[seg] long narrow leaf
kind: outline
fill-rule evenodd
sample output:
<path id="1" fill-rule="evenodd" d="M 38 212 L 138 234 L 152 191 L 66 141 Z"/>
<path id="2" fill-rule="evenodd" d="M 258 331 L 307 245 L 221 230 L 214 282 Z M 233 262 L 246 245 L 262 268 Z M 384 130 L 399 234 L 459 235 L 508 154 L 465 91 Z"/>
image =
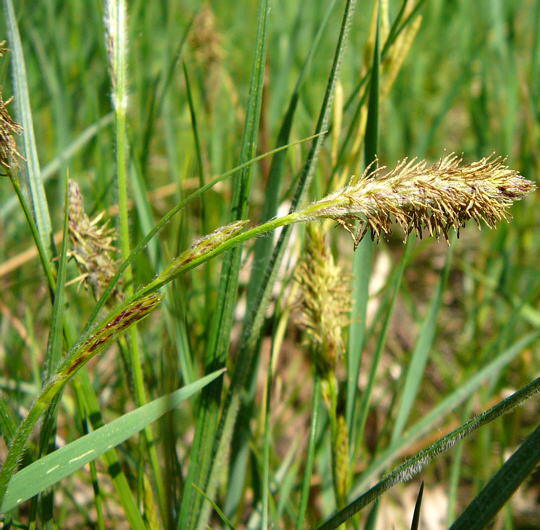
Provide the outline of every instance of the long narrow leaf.
<path id="1" fill-rule="evenodd" d="M 26 70 L 23 51 L 15 13 L 12 0 L 3 0 L 9 42 L 12 53 L 13 79 L 17 119 L 23 128 L 23 139 L 24 145 L 23 154 L 27 160 L 24 173 L 25 181 L 31 203 L 32 213 L 43 245 L 48 257 L 51 256 L 50 238 L 51 234 L 51 222 L 47 200 L 41 175 L 33 125 L 32 113 L 30 103 Z"/>
<path id="2" fill-rule="evenodd" d="M 349 348 L 347 354 L 347 391 L 346 416 L 350 439 L 350 447 L 357 447 L 358 423 L 360 427 L 360 436 L 362 436 L 363 425 L 367 417 L 371 389 L 386 336 L 386 330 L 381 331 L 381 338 L 377 352 L 373 359 L 372 364 L 371 374 L 367 388 L 363 395 L 362 408 L 360 412 L 360 422 L 355 422 L 355 414 L 357 403 L 357 385 L 360 369 L 366 329 L 366 314 L 369 291 L 369 280 L 371 272 L 371 261 L 373 250 L 373 242 L 365 238 L 360 253 L 353 261 L 353 271 L 352 290 L 354 295 L 350 329 Z M 380 66 L 380 5 L 377 3 L 377 23 L 374 49 L 371 68 L 371 78 L 365 136 L 365 164 L 367 168 L 377 160 L 379 125 L 379 88 Z M 397 282 L 393 300 L 387 315 L 388 319 L 384 328 L 387 327 L 401 280 L 403 270 L 402 266 Z"/>
<path id="3" fill-rule="evenodd" d="M 50 329 L 45 361 L 44 380 L 48 379 L 55 371 L 62 357 L 63 335 L 63 315 L 65 303 L 65 289 L 67 261 L 69 207 L 68 180 L 66 175 L 64 179 L 64 208 L 63 241 L 58 268 L 57 281 Z M 57 394 L 45 413 L 40 435 L 39 456 L 46 454 L 54 448 L 56 428 L 56 412 L 61 396 Z M 41 511 L 44 525 L 53 518 L 53 494 L 51 490 L 41 500 Z"/>
<path id="4" fill-rule="evenodd" d="M 296 529 L 301 530 L 305 524 L 305 514 L 307 507 L 311 486 L 312 472 L 315 455 L 315 446 L 320 414 L 320 378 L 315 373 L 312 391 L 312 403 L 311 412 L 312 414 L 307 452 L 307 456 L 302 484 L 300 505 L 298 510 L 296 522 Z"/>
<path id="5" fill-rule="evenodd" d="M 214 438 L 218 426 L 222 381 L 218 381 L 203 392 L 201 399 L 186 486 L 183 494 L 178 522 L 178 528 L 183 530 L 198 527 L 202 508 L 207 514 L 210 504 L 202 504 L 201 496 L 196 493 L 193 484 L 199 486 L 205 493 L 211 474 Z M 223 264 L 218 295 L 218 302 L 212 322 L 205 361 L 205 366 L 208 371 L 225 365 L 229 345 L 238 286 L 242 247 L 236 247 L 226 255 Z M 269 0 L 260 0 L 257 19 L 257 31 L 244 129 L 241 147 L 240 164 L 254 157 L 257 141 L 262 97 L 269 17 Z M 251 166 L 247 166 L 240 171 L 235 180 L 231 216 L 232 221 L 245 218 L 248 207 L 248 199 L 251 186 Z"/>
<path id="6" fill-rule="evenodd" d="M 143 429 L 177 406 L 183 401 L 199 391 L 222 374 L 224 369 L 212 373 L 185 387 L 171 394 L 163 396 L 126 414 L 91 433 L 86 435 L 41 459 L 25 468 L 12 477 L 5 495 L 0 511 L 4 512 L 9 510 L 66 477 Z"/>
<path id="7" fill-rule="evenodd" d="M 484 487 L 474 500 L 470 503 L 460 516 L 451 526 L 450 530 L 479 530 L 486 527 L 515 491 L 528 476 L 540 461 L 540 426 L 538 426 L 504 464 L 500 469 Z"/>
<path id="8" fill-rule="evenodd" d="M 489 423 L 500 416 L 509 412 L 521 403 L 540 391 L 540 378 L 538 378 L 483 413 L 473 418 L 447 435 L 439 439 L 433 444 L 402 464 L 386 477 L 319 526 L 319 530 L 329 530 L 337 527 L 349 519 L 356 513 L 377 498 L 383 493 L 398 483 L 408 481 L 421 472 L 423 468 L 440 454 L 452 448 L 456 443 L 484 425 Z"/>
<path id="9" fill-rule="evenodd" d="M 300 98 L 300 92 L 310 68 L 315 52 L 335 6 L 336 1 L 332 0 L 327 7 L 326 12 L 301 69 L 276 141 L 277 146 L 286 144 L 290 135 Z M 243 484 L 246 471 L 249 438 L 245 432 L 237 431 L 233 443 L 235 450 L 231 457 L 231 481 L 228 489 L 225 507 L 228 513 L 236 509 L 241 499 L 241 487 L 231 487 Z M 259 302 L 259 291 L 264 278 L 264 271 L 267 266 L 272 254 L 274 238 L 270 237 L 262 237 L 257 240 L 254 247 L 253 261 L 247 293 L 247 315 L 256 309 Z M 285 152 L 281 151 L 273 157 L 270 169 L 261 220 L 264 221 L 276 216 L 278 207 L 280 187 L 285 166 Z M 251 396 L 244 405 L 246 409 L 252 406 Z M 245 429 L 250 428 L 245 424 Z M 241 410 L 241 415 L 245 412 Z"/>
<path id="10" fill-rule="evenodd" d="M 331 0 L 326 12 L 300 71 L 276 140 L 276 148 L 285 145 L 289 139 L 300 97 L 300 91 L 303 86 L 314 56 L 321 39 L 323 32 L 329 21 L 337 0 Z M 268 181 L 262 213 L 261 221 L 265 221 L 276 215 L 277 211 L 280 187 L 285 159 L 285 151 L 280 151 L 273 158 L 268 177 Z M 261 238 L 255 244 L 253 266 L 248 287 L 248 309 L 255 302 L 262 279 L 262 274 L 271 256 L 273 240 L 269 238 Z"/>
<path id="11" fill-rule="evenodd" d="M 375 459 L 364 472 L 353 488 L 354 494 L 358 494 L 372 479 L 376 475 L 392 462 L 401 451 L 413 443 L 439 423 L 446 415 L 457 407 L 479 388 L 488 379 L 495 376 L 529 345 L 540 337 L 540 331 L 530 333 L 504 351 L 495 359 L 477 372 L 467 381 L 435 407 L 418 422 L 411 426 L 399 440 L 392 444 Z"/>
<path id="12" fill-rule="evenodd" d="M 431 348 L 435 337 L 437 318 L 442 302 L 442 297 L 448 278 L 451 262 L 452 249 L 449 248 L 444 268 L 440 277 L 435 294 L 422 324 L 420 331 L 408 368 L 400 404 L 394 426 L 391 441 L 394 442 L 401 436 L 407 420 L 409 416 L 423 376 Z"/>
<path id="13" fill-rule="evenodd" d="M 214 464 L 227 451 L 233 432 L 240 405 L 240 396 L 243 389 L 248 387 L 254 375 L 254 370 L 256 363 L 256 347 L 273 286 L 290 236 L 290 226 L 286 226 L 281 233 L 270 260 L 262 276 L 262 281 L 253 308 L 248 314 L 244 325 L 238 358 L 232 378 L 231 388 L 226 397 L 219 430 L 214 448 Z M 294 212 L 305 197 L 314 173 L 319 154 L 324 140 L 323 133 L 327 128 L 330 116 L 332 103 L 354 11 L 356 0 L 348 0 L 345 7 L 331 71 L 329 76 L 316 127 L 316 136 L 304 165 L 292 202 L 290 211 Z"/>
<path id="14" fill-rule="evenodd" d="M 371 362 L 370 371 L 368 377 L 368 381 L 362 395 L 362 398 L 359 405 L 358 426 L 359 439 L 357 442 L 358 445 L 364 437 L 364 430 L 367 419 L 372 392 L 378 367 L 386 342 L 388 331 L 398 294 L 400 289 L 404 271 L 410 258 L 412 246 L 411 242 L 408 242 L 403 256 L 393 279 L 388 307 L 385 313 L 383 322 L 377 340 L 377 344 Z"/>

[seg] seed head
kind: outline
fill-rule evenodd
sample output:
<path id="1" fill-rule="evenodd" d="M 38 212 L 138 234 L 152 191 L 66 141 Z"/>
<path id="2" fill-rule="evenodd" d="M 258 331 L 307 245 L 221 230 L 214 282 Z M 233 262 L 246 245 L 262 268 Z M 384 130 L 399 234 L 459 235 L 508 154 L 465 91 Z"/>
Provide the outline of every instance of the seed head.
<path id="1" fill-rule="evenodd" d="M 113 314 L 97 325 L 90 336 L 84 341 L 77 345 L 70 355 L 68 355 L 61 366 L 57 375 L 57 381 L 66 381 L 71 377 L 85 364 L 93 357 L 102 351 L 123 333 L 134 324 L 139 322 L 145 318 L 158 307 L 162 299 L 160 293 L 154 293 L 138 299 L 130 303 L 121 311 Z"/>
<path id="2" fill-rule="evenodd" d="M 322 374 L 333 371 L 337 360 L 344 350 L 344 344 L 342 330 L 348 323 L 350 308 L 350 300 L 347 279 L 340 267 L 335 264 L 329 247 L 321 227 L 317 225 L 308 225 L 306 245 L 304 259 L 297 269 L 296 278 L 300 284 L 302 293 L 300 302 L 301 312 L 300 322 L 306 332 L 308 342 L 311 346 L 315 363 Z"/>
<path id="3" fill-rule="evenodd" d="M 18 151 L 16 143 L 13 134 L 21 134 L 22 127 L 12 120 L 7 107 L 11 102 L 13 97 L 4 102 L 0 89 L 0 165 L 7 170 L 18 167 L 19 160 L 25 160 Z M 0 58 L 8 51 L 4 46 L 5 40 L 0 43 Z"/>
<path id="4" fill-rule="evenodd" d="M 201 8 L 194 20 L 192 32 L 190 34 L 189 39 L 198 60 L 207 67 L 212 67 L 219 64 L 224 54 L 221 41 L 221 36 L 217 30 L 215 16 L 213 11 L 209 4 L 205 3 Z"/>
<path id="5" fill-rule="evenodd" d="M 190 33 L 189 39 L 193 52 L 194 59 L 205 73 L 205 91 L 207 96 L 204 101 L 207 112 L 211 110 L 213 106 L 220 87 L 220 81 L 224 51 L 222 44 L 222 37 L 218 30 L 214 13 L 210 5 L 206 2 L 201 8 L 198 14 L 193 21 L 193 27 Z"/>
<path id="6" fill-rule="evenodd" d="M 83 198 L 78 185 L 75 181 L 70 180 L 68 192 L 69 198 L 69 232 L 73 247 L 70 253 L 75 260 L 82 274 L 78 279 L 88 288 L 92 289 L 97 297 L 116 273 L 116 263 L 113 256 L 116 249 L 113 245 L 115 230 L 108 226 L 108 221 L 102 222 L 104 211 L 91 220 L 85 212 Z"/>
<path id="7" fill-rule="evenodd" d="M 222 245 L 243 231 L 245 227 L 249 224 L 249 220 L 237 220 L 227 225 L 221 226 L 209 234 L 197 239 L 192 243 L 191 247 L 171 262 L 171 264 L 155 279 L 153 283 L 160 284 L 168 281 L 179 273 L 185 267 L 189 264 L 200 259 L 214 251 Z"/>
<path id="8" fill-rule="evenodd" d="M 535 188 L 534 184 L 506 165 L 506 160 L 500 157 L 490 156 L 468 165 L 463 164 L 460 157 L 452 154 L 431 165 L 424 161 L 403 159 L 394 169 L 389 171 L 382 167 L 369 176 L 367 172 L 350 186 L 341 189 L 304 209 L 300 214 L 300 220 L 320 218 L 331 218 L 344 226 L 353 236 L 356 246 L 370 229 L 373 240 L 389 235 L 394 221 L 403 228 L 406 237 L 415 230 L 421 238 L 425 229 L 429 235 L 439 237 L 443 235 L 448 241 L 448 231 L 453 227 L 457 232 L 469 220 L 475 220 L 479 226 L 483 220 L 491 229 L 500 220 L 509 220 L 508 209 L 514 201 L 519 200 Z M 360 220 L 360 228 L 355 227 Z"/>

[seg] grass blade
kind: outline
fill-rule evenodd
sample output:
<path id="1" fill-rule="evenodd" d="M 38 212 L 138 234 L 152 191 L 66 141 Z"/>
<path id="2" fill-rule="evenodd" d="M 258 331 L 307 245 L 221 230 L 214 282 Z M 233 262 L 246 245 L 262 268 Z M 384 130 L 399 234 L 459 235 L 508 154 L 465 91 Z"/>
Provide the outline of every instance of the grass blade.
<path id="1" fill-rule="evenodd" d="M 16 431 L 17 426 L 14 419 L 13 419 L 11 411 L 6 401 L 2 398 L 0 398 L 0 434 L 7 444 L 11 443 L 11 441 Z"/>
<path id="2" fill-rule="evenodd" d="M 349 342 L 347 356 L 347 378 L 346 417 L 350 439 L 350 447 L 354 449 L 357 445 L 357 424 L 354 420 L 357 403 L 357 387 L 366 330 L 366 313 L 369 294 L 369 281 L 371 270 L 371 262 L 373 251 L 373 242 L 366 237 L 361 245 L 360 252 L 353 260 L 353 268 L 352 293 L 353 309 L 351 313 L 351 320 Z M 378 124 L 379 104 L 380 48 L 380 5 L 378 4 L 376 33 L 371 72 L 371 77 L 365 136 L 365 148 L 364 155 L 366 167 L 373 163 L 377 157 L 379 128 Z M 360 421 L 360 434 L 363 428 L 362 424 L 367 416 L 367 406 L 369 402 L 369 392 L 367 392 L 365 401 L 365 410 L 361 415 L 364 419 Z M 374 377 L 377 363 L 374 358 L 372 365 L 372 373 Z"/>
<path id="3" fill-rule="evenodd" d="M 331 0 L 299 74 L 277 137 L 276 146 L 278 148 L 288 143 L 300 97 L 300 91 L 303 86 L 324 30 L 327 26 L 337 0 Z M 268 178 L 268 185 L 266 190 L 261 221 L 265 221 L 276 215 L 278 206 L 280 186 L 284 169 L 286 151 L 281 151 L 273 157 Z M 272 252 L 273 240 L 269 238 L 261 238 L 255 244 L 253 261 L 254 265 L 252 269 L 248 289 L 248 307 L 252 307 L 261 284 L 262 278 L 262 273 L 267 265 Z"/>
<path id="4" fill-rule="evenodd" d="M 398 269 L 394 274 L 388 306 L 385 312 L 384 319 L 378 336 L 376 348 L 371 362 L 370 371 L 367 384 L 362 393 L 362 399 L 359 405 L 359 410 L 357 422 L 358 424 L 357 430 L 358 436 L 355 447 L 358 452 L 364 435 L 364 430 L 368 415 L 372 392 L 378 367 L 386 341 L 389 326 L 401 284 L 405 268 L 409 261 L 411 253 L 413 238 L 407 244 Z"/>
<path id="5" fill-rule="evenodd" d="M 201 496 L 210 504 L 217 514 L 226 527 L 232 530 L 236 529 L 232 523 L 226 516 L 219 506 L 202 491 L 199 487 L 195 485 L 194 487 Z"/>
<path id="6" fill-rule="evenodd" d="M 222 384 L 220 380 L 204 391 L 201 398 L 189 469 L 180 509 L 178 528 L 187 529 L 198 527 L 202 506 L 200 495 L 196 494 L 192 484 L 199 486 L 207 494 L 206 488 L 211 474 L 212 449 L 218 422 Z M 237 296 L 238 278 L 242 248 L 238 247 L 227 254 L 224 260 L 221 274 L 217 307 L 215 311 L 209 338 L 205 363 L 206 370 L 212 370 L 225 365 L 229 344 L 235 303 Z M 257 30 L 246 116 L 239 163 L 243 163 L 253 157 L 257 141 L 263 86 L 269 12 L 269 0 L 261 0 L 258 7 Z M 231 221 L 245 218 L 247 212 L 251 175 L 251 166 L 247 166 L 240 171 L 235 180 Z M 208 505 L 204 505 L 204 509 L 208 514 Z"/>
<path id="7" fill-rule="evenodd" d="M 48 253 L 44 243 L 40 236 L 38 227 L 32 215 L 31 208 L 22 190 L 18 180 L 15 178 L 11 177 L 11 182 L 20 204 L 31 232 L 35 244 L 37 248 L 39 258 L 46 278 L 49 291 L 52 298 L 56 285 L 56 281 L 51 262 L 48 260 Z"/>
<path id="8" fill-rule="evenodd" d="M 275 348 L 272 347 L 268 363 L 265 393 L 265 400 L 263 421 L 264 423 L 262 464 L 263 470 L 262 477 L 261 526 L 264 530 L 270 528 L 269 521 L 269 507 L 271 498 L 270 483 L 270 456 L 272 444 L 271 411 L 272 399 L 271 401 L 273 383 L 274 367 L 274 362 Z"/>
<path id="9" fill-rule="evenodd" d="M 371 72 L 371 77 L 369 91 L 368 111 L 366 124 L 365 143 L 365 150 L 364 154 L 366 168 L 376 160 L 378 151 L 379 125 L 379 90 L 380 68 L 380 7 L 378 7 L 377 22 L 377 26 Z"/>
<path id="10" fill-rule="evenodd" d="M 105 452 L 102 459 L 106 468 L 130 527 L 136 529 L 146 529 L 137 501 L 125 474 L 122 469 L 122 464 L 115 448 Z M 99 428 L 105 425 L 103 420 L 99 402 L 87 370 L 82 370 L 79 376 L 74 382 L 74 388 L 77 396 L 77 400 L 81 405 L 81 412 L 82 420 L 86 425 L 91 426 L 95 429 Z"/>
<path id="11" fill-rule="evenodd" d="M 391 443 L 399 439 L 404 429 L 407 420 L 409 416 L 421 382 L 423 377 L 428 358 L 435 336 L 437 321 L 437 316 L 441 307 L 443 293 L 447 282 L 451 264 L 452 249 L 449 247 L 444 267 L 438 283 L 436 292 L 432 300 L 427 314 L 423 321 L 415 347 L 408 368 L 404 387 L 402 393 L 401 400 L 394 426 L 392 434 Z"/>
<path id="12" fill-rule="evenodd" d="M 355 444 L 355 429 L 353 421 L 357 404 L 358 387 L 358 380 L 362 359 L 362 355 L 366 337 L 367 306 L 369 297 L 369 283 L 374 245 L 370 238 L 364 238 L 355 252 L 353 257 L 351 291 L 352 306 L 351 317 L 351 323 L 349 327 L 349 340 L 346 360 L 347 364 L 346 397 L 346 420 L 349 427 L 349 434 L 352 448 Z"/>
<path id="13" fill-rule="evenodd" d="M 12 477 L 1 507 L 0 511 L 4 512 L 12 509 L 16 506 L 71 474 L 83 466 L 142 430 L 148 425 L 179 405 L 183 401 L 196 393 L 218 377 L 223 374 L 224 370 L 220 370 L 206 376 L 191 384 L 171 394 L 163 396 L 144 405 L 130 412 L 31 464 Z"/>
<path id="14" fill-rule="evenodd" d="M 451 530 L 479 530 L 486 527 L 515 491 L 534 469 L 540 461 L 540 426 L 538 426 L 504 464 L 450 527 Z"/>
<path id="15" fill-rule="evenodd" d="M 248 387 L 254 375 L 254 369 L 256 362 L 256 352 L 258 339 L 264 319 L 264 315 L 284 252 L 290 235 L 290 227 L 285 226 L 281 233 L 270 260 L 263 274 L 263 279 L 252 310 L 247 316 L 243 330 L 238 359 L 232 377 L 231 389 L 228 393 L 225 400 L 222 417 L 214 451 L 214 455 L 223 455 L 227 450 L 233 431 L 240 405 L 240 397 L 241 389 Z M 322 133 L 326 131 L 331 111 L 331 106 L 343 56 L 354 11 L 356 0 L 348 0 L 345 7 L 339 36 L 333 62 L 315 131 L 316 137 L 312 145 L 295 191 L 290 211 L 293 212 L 304 198 L 312 178 L 324 138 Z"/>
<path id="16" fill-rule="evenodd" d="M 45 365 L 43 378 L 44 382 L 55 372 L 61 360 L 63 341 L 63 314 L 65 310 L 65 289 L 67 260 L 69 208 L 68 179 L 64 176 L 64 208 L 63 241 L 58 268 L 56 291 L 55 292 L 51 324 L 45 359 Z M 56 411 L 61 396 L 57 395 L 52 401 L 45 414 L 40 434 L 39 455 L 43 455 L 54 450 L 55 444 L 56 422 Z M 51 489 L 40 501 L 40 508 L 42 519 L 44 525 L 53 518 L 53 493 Z"/>
<path id="17" fill-rule="evenodd" d="M 339 526 L 386 491 L 398 483 L 408 481 L 421 472 L 423 468 L 440 454 L 450 449 L 460 440 L 466 437 L 471 433 L 502 415 L 509 412 L 524 401 L 540 391 L 540 378 L 538 378 L 481 414 L 473 418 L 447 435 L 439 439 L 427 448 L 405 462 L 370 489 L 331 517 L 317 529 L 321 530 L 330 530 Z"/>
<path id="18" fill-rule="evenodd" d="M 413 517 L 411 524 L 411 530 L 419 530 L 420 518 L 421 506 L 422 502 L 424 487 L 424 481 L 422 481 L 418 494 L 415 506 Z"/>
<path id="19" fill-rule="evenodd" d="M 329 5 L 301 69 L 276 141 L 276 146 L 285 145 L 288 141 L 298 106 L 301 88 L 308 73 L 320 40 L 332 13 L 336 2 L 332 0 Z M 272 254 L 274 238 L 270 237 L 262 237 L 255 242 L 253 260 L 247 294 L 247 308 L 246 313 L 250 314 L 257 306 L 257 299 L 264 277 L 264 271 L 267 266 Z M 277 214 L 280 188 L 286 155 L 285 151 L 280 151 L 273 158 L 268 177 L 268 181 L 261 219 L 263 221 L 270 219 Z M 246 468 L 249 437 L 243 432 L 238 431 L 233 442 L 235 450 L 231 458 L 231 476 L 237 485 L 243 485 Z M 240 496 L 235 494 L 242 487 L 232 487 L 232 482 L 229 485 L 225 507 L 228 513 L 236 509 L 240 501 Z M 246 410 L 252 406 L 252 397 L 245 404 Z M 246 411 L 242 410 L 238 413 L 242 415 Z"/>
<path id="20" fill-rule="evenodd" d="M 68 186 L 68 179 L 64 178 L 64 185 L 65 188 L 64 199 L 63 241 L 59 258 L 58 270 L 52 317 L 45 362 L 44 379 L 50 377 L 56 370 L 62 356 L 62 314 L 64 310 L 66 273 L 68 254 L 67 250 L 69 241 L 68 237 L 69 209 Z"/>
<path id="21" fill-rule="evenodd" d="M 321 385 L 320 378 L 315 373 L 312 394 L 312 406 L 311 408 L 312 414 L 306 461 L 302 485 L 300 505 L 298 511 L 296 522 L 296 529 L 300 530 L 305 527 L 305 516 L 310 490 L 313 465 L 315 454 L 315 450 L 320 412 L 320 400 L 321 394 L 320 389 Z"/>
<path id="22" fill-rule="evenodd" d="M 33 125 L 32 113 L 30 103 L 26 70 L 21 41 L 12 0 L 3 0 L 9 42 L 12 52 L 13 81 L 17 120 L 23 128 L 23 154 L 26 159 L 24 177 L 30 200 L 32 214 L 35 221 L 42 244 L 48 258 L 51 256 L 51 220 L 46 196 L 41 175 Z"/>

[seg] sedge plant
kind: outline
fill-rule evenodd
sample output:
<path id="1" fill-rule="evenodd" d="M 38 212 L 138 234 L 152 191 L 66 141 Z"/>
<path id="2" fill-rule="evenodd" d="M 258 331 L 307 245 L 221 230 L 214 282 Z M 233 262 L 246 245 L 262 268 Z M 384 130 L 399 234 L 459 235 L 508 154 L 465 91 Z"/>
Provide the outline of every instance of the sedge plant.
<path id="1" fill-rule="evenodd" d="M 157 12 L 117 0 L 104 2 L 105 82 L 111 87 L 113 128 L 102 170 L 114 159 L 108 182 L 96 178 L 96 190 L 113 190 L 118 202 L 118 226 L 104 214 L 87 213 L 81 189 L 91 188 L 83 173 L 61 177 L 63 207 L 50 209 L 38 161 L 23 51 L 12 1 L 4 0 L 15 78 L 14 100 L 0 98 L 0 169 L 16 196 L 40 260 L 52 314 L 41 378 L 35 382 L 26 410 L 3 398 L 0 408 L 0 426 L 7 449 L 0 474 L 0 504 L 5 524 L 62 525 L 58 499 L 69 497 L 61 482 L 85 464 L 90 464 L 92 512 L 79 509 L 85 520 L 106 528 L 109 502 L 117 506 L 132 528 L 272 527 L 281 526 L 338 528 L 392 487 L 413 478 L 430 462 L 479 428 L 489 448 L 489 424 L 539 392 L 537 379 L 482 407 L 485 411 L 469 420 L 474 403 L 470 401 L 460 426 L 424 440 L 438 422 L 475 393 L 486 378 L 495 386 L 497 374 L 524 351 L 523 362 L 535 366 L 530 354 L 537 330 L 510 342 L 520 319 L 537 326 L 539 316 L 526 297 L 504 290 L 504 301 L 516 309 L 491 349 L 495 354 L 464 373 L 460 386 L 421 418 L 411 418 L 411 409 L 418 396 L 451 268 L 448 256 L 402 386 L 396 389 L 376 442 L 368 435 L 376 382 L 398 296 L 411 296 L 402 285 L 416 244 L 423 249 L 430 239 L 453 245 L 457 235 L 471 233 L 470 225 L 504 228 L 494 234 L 514 233 L 509 210 L 536 189 L 507 158 L 479 149 L 476 157 L 425 151 L 437 132 L 427 131 L 417 149 L 402 148 L 396 164 L 382 165 L 381 130 L 386 106 L 422 32 L 443 15 L 425 2 L 376 0 L 367 22 L 363 62 L 352 81 L 342 74 L 355 13 L 354 0 L 312 8 L 316 32 L 281 123 L 277 104 L 267 96 L 273 30 L 295 51 L 305 30 L 300 6 L 291 32 L 271 27 L 274 6 L 267 0 L 258 1 L 256 34 L 245 107 L 228 64 L 229 49 L 210 3 L 192 14 L 180 39 L 172 22 L 162 29 L 183 58 L 183 76 L 174 77 L 179 57 L 166 50 L 159 75 L 128 68 L 130 53 L 149 54 L 143 32 L 129 39 L 130 25 L 152 25 Z M 529 474 L 540 457 L 535 430 L 495 476 L 475 485 L 481 492 L 459 518 L 452 507 L 447 515 L 456 529 L 487 524 Z M 311 68 L 322 69 L 318 56 L 339 5 L 341 22 L 314 132 L 301 142 L 289 141 L 313 103 L 302 94 L 322 87 L 306 84 Z M 194 171 L 197 189 L 161 216 L 159 201 L 183 188 L 176 185 L 148 198 L 149 175 L 159 163 L 152 155 L 156 131 L 162 132 L 172 180 Z M 371 254 L 397 240 L 407 242 L 400 265 L 393 271 L 372 328 L 367 324 Z M 472 265 L 466 274 L 482 284 L 481 292 L 469 298 L 474 322 L 466 335 L 478 343 L 489 301 L 497 299 L 498 262 L 486 263 L 486 273 Z M 69 121 L 58 108 L 68 97 L 45 53 L 40 37 L 30 31 L 40 66 L 48 75 L 57 111 L 54 118 L 65 133 Z M 300 432 L 280 462 L 278 432 L 301 407 L 310 425 L 305 453 Z M 290 340 L 296 346 L 290 370 L 308 378 L 311 401 L 303 394 L 288 396 L 283 354 Z M 184 92 L 193 154 L 176 137 L 176 91 Z M 228 119 L 242 124 L 236 168 L 225 172 L 221 167 L 231 162 L 232 144 L 226 145 Z M 356 251 L 351 274 L 333 235 L 336 223 L 353 237 L 346 247 Z M 268 337 L 272 342 L 262 415 L 257 413 L 259 379 Z M 295 61 L 285 61 L 275 85 L 283 100 Z M 57 448 L 66 412 L 76 419 L 70 433 L 79 439 Z M 53 239 L 47 213 L 63 210 L 61 237 Z M 173 412 L 179 401 L 198 391 L 188 415 Z M 252 208 L 262 188 L 259 175 L 266 184 L 261 215 Z M 61 135 L 59 168 L 67 168 L 67 144 Z M 26 497 L 23 484 L 33 474 L 40 485 Z M 120 417 L 105 424 L 108 406 L 121 407 Z M 251 278 L 245 280 L 246 251 L 252 247 Z M 109 377 L 115 380 L 114 392 L 96 393 Z M 287 178 L 288 212 L 278 210 Z M 66 65 L 56 36 L 52 36 L 62 72 Z M 291 313 L 299 327 L 298 339 L 287 328 Z M 387 471 L 405 450 L 408 458 L 394 471 Z M 16 509 L 36 493 L 28 514 Z M 510 53 L 498 31 L 498 54 Z M 291 240 L 293 226 L 304 238 L 303 244 Z M 274 126 L 278 131 L 275 149 L 268 144 Z M 118 369 L 106 375 L 112 352 Z M 494 9 L 494 23 L 499 29 L 503 17 Z M 296 299 L 284 311 L 278 301 Z M 305 158 L 300 149 L 304 141 L 311 145 Z M 101 477 L 102 472 L 110 477 L 115 493 Z M 512 152 L 509 140 L 498 152 Z M 418 152 L 418 157 L 403 158 L 403 152 Z M 15 101 L 18 121 L 10 116 Z M 141 82 L 141 94 L 129 91 Z M 367 523 L 378 518 L 374 507 Z M 453 478 L 463 472 L 454 464 Z M 455 497 L 457 478 L 449 487 Z M 29 310 L 25 325 L 33 328 Z M 179 15 L 171 5 L 170 20 Z M 143 115 L 141 131 L 134 124 Z"/>

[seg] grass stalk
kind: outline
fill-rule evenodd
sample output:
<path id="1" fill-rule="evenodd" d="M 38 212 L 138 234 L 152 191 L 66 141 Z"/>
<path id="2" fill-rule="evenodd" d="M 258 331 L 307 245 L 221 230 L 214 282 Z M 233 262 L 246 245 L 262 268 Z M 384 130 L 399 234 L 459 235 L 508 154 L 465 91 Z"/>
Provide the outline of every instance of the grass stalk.
<path id="1" fill-rule="evenodd" d="M 207 485 L 211 475 L 214 438 L 218 427 L 222 381 L 217 381 L 202 392 L 194 441 L 191 453 L 191 461 L 180 508 L 178 528 L 185 529 L 200 527 L 200 519 L 210 512 L 207 504 L 203 506 L 201 496 L 193 489 L 194 484 L 207 493 Z M 241 255 L 241 248 L 236 248 L 226 257 L 222 267 L 218 295 L 218 302 L 210 330 L 208 346 L 205 361 L 205 370 L 209 371 L 225 366 L 232 327 L 233 310 L 237 296 Z M 270 8 L 269 0 L 260 0 L 258 4 L 257 17 L 257 29 L 251 74 L 246 116 L 241 144 L 240 163 L 244 163 L 254 156 L 257 142 L 261 108 Z M 233 221 L 244 218 L 247 213 L 249 195 L 251 187 L 251 166 L 247 166 L 239 172 L 234 181 L 232 209 L 230 214 Z"/>
<path id="2" fill-rule="evenodd" d="M 502 415 L 508 413 L 521 403 L 540 391 L 540 377 L 533 381 L 486 411 L 470 420 L 437 441 L 413 457 L 407 460 L 365 493 L 361 495 L 318 527 L 318 530 L 330 530 L 338 527 L 360 510 L 379 497 L 382 493 L 400 482 L 408 481 L 421 472 L 424 467 L 438 455 L 452 448 L 460 440 L 466 437 L 479 428 L 491 422 Z"/>
<path id="3" fill-rule="evenodd" d="M 299 530 L 305 528 L 305 517 L 311 486 L 313 467 L 315 456 L 317 434 L 320 420 L 321 382 L 317 372 L 318 371 L 314 371 L 311 409 L 312 413 L 308 443 L 307 448 L 307 455 L 302 483 L 300 503 L 297 514 L 296 523 L 296 529 Z"/>
<path id="4" fill-rule="evenodd" d="M 128 161 L 129 151 L 127 131 L 128 89 L 128 46 L 127 7 L 125 0 L 107 0 L 105 19 L 112 86 L 112 98 L 115 115 L 116 179 L 118 195 L 119 229 L 120 255 L 124 261 L 130 256 L 130 237 L 128 199 L 128 178 L 129 174 Z M 136 402 L 139 407 L 147 402 L 137 328 L 133 326 L 128 331 L 129 339 L 127 348 L 130 368 L 133 376 L 133 384 Z M 144 431 L 145 442 L 153 473 L 158 502 L 163 517 L 166 518 L 166 504 L 163 480 L 152 429 L 148 426 Z M 126 287 L 125 292 L 128 299 L 133 292 L 133 275 L 131 266 L 127 265 L 125 272 Z"/>
<path id="5" fill-rule="evenodd" d="M 240 391 L 249 384 L 252 377 L 256 359 L 256 346 L 263 321 L 264 315 L 277 274 L 290 234 L 290 229 L 286 227 L 281 233 L 267 266 L 262 276 L 262 281 L 256 299 L 256 303 L 248 316 L 243 329 L 240 350 L 238 354 L 240 361 L 235 366 L 230 389 L 226 396 L 222 409 L 222 415 L 219 429 L 213 449 L 213 469 L 215 464 L 226 452 L 233 433 L 236 420 L 240 405 Z M 331 112 L 331 106 L 348 36 L 356 1 L 348 0 L 344 9 L 341 26 L 332 66 L 328 79 L 315 131 L 317 136 L 312 144 L 301 174 L 298 184 L 295 190 L 290 211 L 294 212 L 305 197 L 314 173 L 316 164 L 324 139 L 320 134 L 327 129 Z"/>
<path id="6" fill-rule="evenodd" d="M 15 12 L 12 0 L 3 0 L 8 35 L 13 54 L 13 80 L 17 118 L 23 129 L 23 154 L 26 160 L 25 167 L 23 171 L 25 186 L 28 189 L 31 209 L 39 235 L 44 252 L 48 259 L 52 257 L 51 224 L 50 213 L 41 175 L 35 137 L 25 61 Z"/>

